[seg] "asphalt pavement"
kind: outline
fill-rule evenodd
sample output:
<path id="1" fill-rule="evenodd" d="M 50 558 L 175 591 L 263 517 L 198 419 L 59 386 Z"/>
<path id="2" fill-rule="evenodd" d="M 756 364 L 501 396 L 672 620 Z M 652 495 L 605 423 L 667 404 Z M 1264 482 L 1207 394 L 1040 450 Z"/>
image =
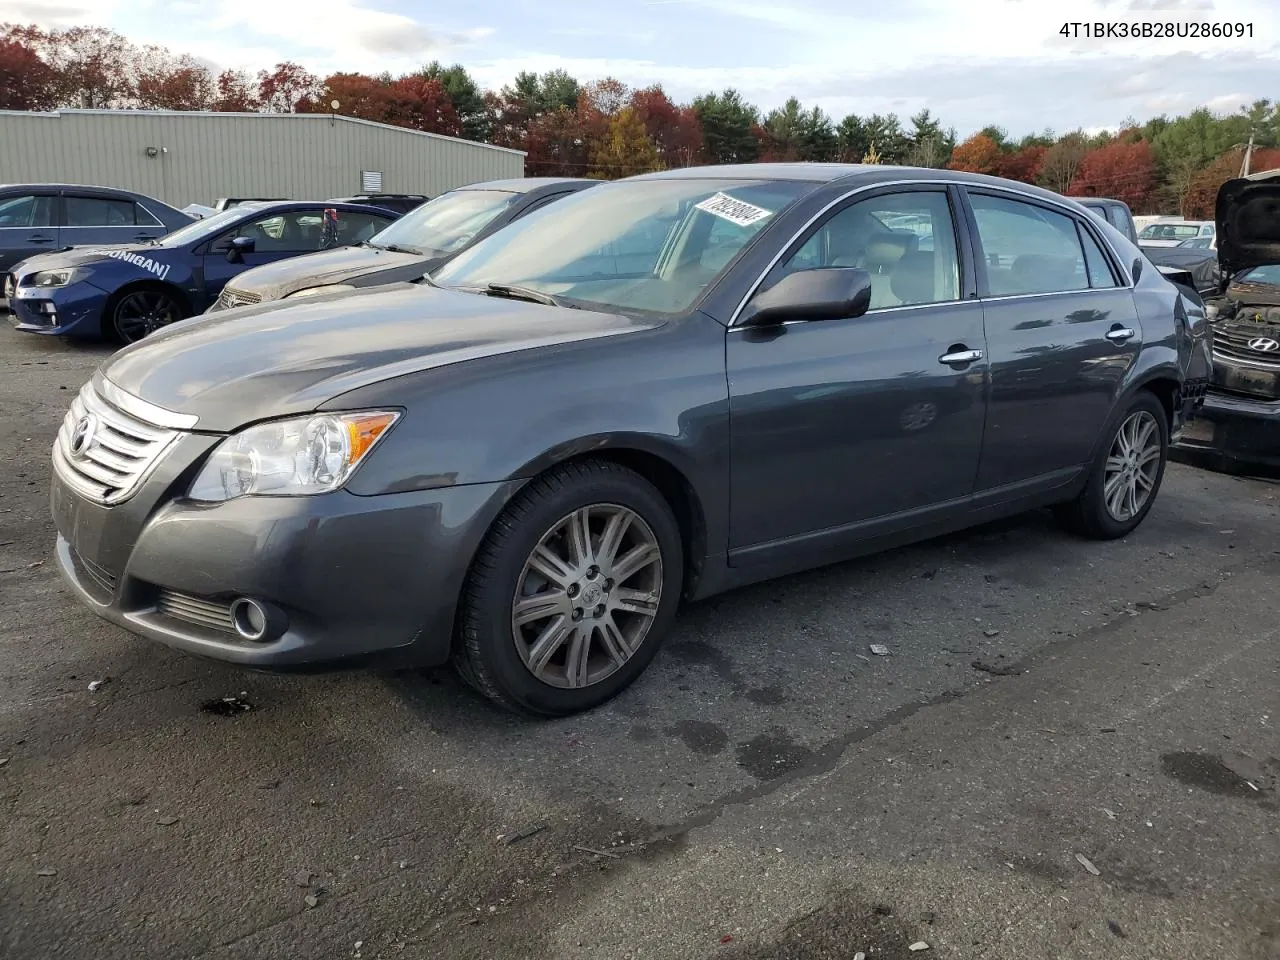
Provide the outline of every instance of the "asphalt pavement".
<path id="1" fill-rule="evenodd" d="M 180 655 L 104 624 L 74 602 L 53 568 L 47 498 L 48 448 L 70 399 L 108 352 L 0 331 L 0 958 L 51 958 L 402 958 L 740 960 L 943 958 L 1277 960 L 1280 943 L 1280 485 L 1171 465 L 1154 512 L 1128 540 L 1100 545 L 1067 537 L 1042 513 L 732 593 L 686 608 L 652 669 L 619 700 L 591 714 L 553 723 L 513 719 L 473 695 L 447 672 L 286 677 L 248 673 Z"/>

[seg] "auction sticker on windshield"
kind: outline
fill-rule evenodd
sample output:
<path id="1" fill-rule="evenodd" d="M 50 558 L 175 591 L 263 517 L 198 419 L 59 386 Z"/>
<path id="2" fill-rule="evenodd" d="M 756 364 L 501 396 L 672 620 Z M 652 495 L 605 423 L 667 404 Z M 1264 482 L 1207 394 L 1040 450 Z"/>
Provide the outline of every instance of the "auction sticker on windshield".
<path id="1" fill-rule="evenodd" d="M 721 192 L 717 193 L 694 206 L 695 208 L 709 213 L 740 226 L 748 226 L 771 215 L 772 211 L 741 201 Z"/>

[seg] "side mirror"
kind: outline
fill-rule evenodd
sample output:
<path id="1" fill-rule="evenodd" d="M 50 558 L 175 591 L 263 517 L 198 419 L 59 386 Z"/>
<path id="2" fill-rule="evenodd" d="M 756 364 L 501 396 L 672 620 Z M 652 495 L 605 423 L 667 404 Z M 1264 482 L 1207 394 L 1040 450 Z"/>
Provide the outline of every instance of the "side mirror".
<path id="1" fill-rule="evenodd" d="M 793 320 L 809 321 L 856 318 L 866 313 L 870 305 L 871 291 L 871 276 L 859 268 L 834 267 L 799 271 L 787 275 L 765 291 L 759 293 L 747 304 L 739 323 L 744 326 L 762 326 Z"/>
<path id="2" fill-rule="evenodd" d="M 229 248 L 226 255 L 226 259 L 230 262 L 237 263 L 243 262 L 243 258 L 244 254 L 255 252 L 256 244 L 256 240 L 251 237 L 236 237 L 231 240 Z"/>

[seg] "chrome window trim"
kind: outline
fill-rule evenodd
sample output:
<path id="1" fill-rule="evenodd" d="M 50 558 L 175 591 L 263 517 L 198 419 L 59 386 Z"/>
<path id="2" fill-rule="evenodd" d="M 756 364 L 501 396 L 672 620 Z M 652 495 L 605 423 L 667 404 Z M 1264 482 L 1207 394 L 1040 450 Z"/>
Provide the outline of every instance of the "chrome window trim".
<path id="1" fill-rule="evenodd" d="M 1057 208 L 1075 221 L 1081 221 L 1078 211 L 1060 201 L 1030 194 L 1013 187 L 954 179 L 904 179 L 871 183 L 847 191 L 826 204 L 803 224 L 779 249 L 741 299 L 730 318 L 728 326 L 731 330 L 736 327 L 741 314 L 764 280 L 796 241 L 833 209 L 858 194 L 886 187 L 929 186 L 970 188 L 1004 194 L 1012 198 Z M 1055 291 L 1040 293 L 975 298 L 975 302 L 1029 298 L 1088 292 L 1098 293 L 1107 289 L 1132 291 L 1134 283 L 1124 260 L 1101 231 L 1094 231 L 1094 237 L 1104 248 L 1119 268 L 1122 282 L 1118 287 Z M 913 306 L 936 306 L 939 304 L 909 305 Z M 964 301 L 942 301 L 947 303 Z"/>
<path id="2" fill-rule="evenodd" d="M 948 300 L 917 304 L 902 304 L 870 309 L 857 318 L 842 318 L 860 320 L 866 317 L 878 317 L 886 314 L 927 309 L 935 309 L 978 304 L 983 302 L 975 299 L 953 299 Z M 813 324 L 813 320 L 787 320 L 777 326 L 785 326 L 805 324 Z M 731 330 L 745 331 L 750 329 L 742 326 L 733 326 Z"/>
<path id="3" fill-rule="evenodd" d="M 197 415 L 178 413 L 151 403 L 126 392 L 99 373 L 94 378 L 96 387 L 103 398 L 126 413 L 155 426 L 181 430 L 188 430 L 194 427 L 199 419 Z"/>

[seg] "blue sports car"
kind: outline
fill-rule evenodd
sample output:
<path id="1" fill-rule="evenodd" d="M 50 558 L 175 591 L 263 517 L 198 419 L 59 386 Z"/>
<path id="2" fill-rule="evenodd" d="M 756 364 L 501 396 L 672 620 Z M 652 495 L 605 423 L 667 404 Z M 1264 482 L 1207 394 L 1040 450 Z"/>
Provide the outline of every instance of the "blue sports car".
<path id="1" fill-rule="evenodd" d="M 4 284 L 15 326 L 20 331 L 79 338 L 101 338 L 131 343 L 170 323 L 202 312 L 216 300 L 228 280 L 253 267 L 312 252 L 359 243 L 374 235 L 400 216 L 397 212 L 367 205 L 330 202 L 284 201 L 246 203 L 183 227 L 156 240 L 135 244 L 74 247 L 35 256 L 14 265 Z"/>

